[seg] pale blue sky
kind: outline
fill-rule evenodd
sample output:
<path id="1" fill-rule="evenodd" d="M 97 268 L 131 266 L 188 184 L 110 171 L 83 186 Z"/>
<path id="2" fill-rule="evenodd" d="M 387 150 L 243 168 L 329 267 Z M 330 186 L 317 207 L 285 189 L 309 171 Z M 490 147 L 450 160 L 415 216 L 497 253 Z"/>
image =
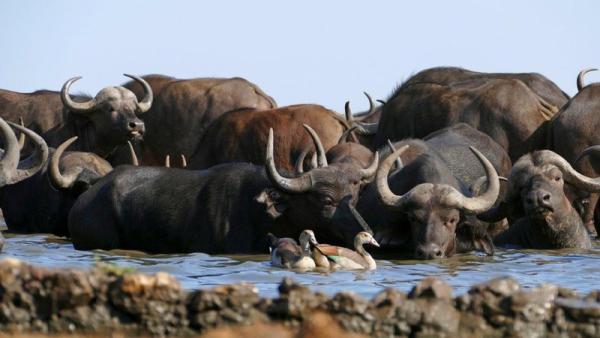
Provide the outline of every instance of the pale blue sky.
<path id="1" fill-rule="evenodd" d="M 0 88 L 29 92 L 41 88 L 58 90 L 65 80 L 76 75 L 84 76 L 73 88 L 94 94 L 103 86 L 123 83 L 126 79 L 121 74 L 127 72 L 136 74 L 159 73 L 185 78 L 211 76 L 221 77 L 242 76 L 259 85 L 282 105 L 301 103 L 319 103 L 341 112 L 345 100 L 351 100 L 356 111 L 366 108 L 367 104 L 361 92 L 366 90 L 377 98 L 385 98 L 396 84 L 420 69 L 442 65 L 462 66 L 473 70 L 514 72 L 537 71 L 549 77 L 570 95 L 575 92 L 575 76 L 581 68 L 600 65 L 600 1 L 594 1 L 390 1 L 170 1 L 106 1 L 46 1 L 0 0 Z M 600 74 L 591 73 L 587 81 L 600 81 Z"/>

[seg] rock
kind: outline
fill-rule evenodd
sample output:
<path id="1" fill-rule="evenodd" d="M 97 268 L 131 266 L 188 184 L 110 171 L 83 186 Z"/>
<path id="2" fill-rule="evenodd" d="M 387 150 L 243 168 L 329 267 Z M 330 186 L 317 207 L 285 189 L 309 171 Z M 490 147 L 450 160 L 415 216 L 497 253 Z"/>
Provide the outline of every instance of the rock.
<path id="1" fill-rule="evenodd" d="M 411 291 L 408 296 L 410 299 L 423 298 L 429 298 L 450 301 L 452 300 L 452 287 L 445 282 L 437 278 L 433 277 L 427 277 L 416 284 Z"/>
<path id="2" fill-rule="evenodd" d="M 189 293 L 184 291 L 174 277 L 164 273 L 149 275 L 130 273 L 116 274 L 105 269 L 82 270 L 53 270 L 35 267 L 13 259 L 0 260 L 0 330 L 13 336 L 37 334 L 112 334 L 154 336 L 206 334 L 212 337 L 276 336 L 281 337 L 355 337 L 351 332 L 380 337 L 402 336 L 407 337 L 501 336 L 520 337 L 595 337 L 600 335 L 600 291 L 581 297 L 571 290 L 551 285 L 544 285 L 531 289 L 522 289 L 512 278 L 499 278 L 472 287 L 467 293 L 452 299 L 452 289 L 440 279 L 427 278 L 418 283 L 408 295 L 393 289 L 386 289 L 369 301 L 350 292 L 340 292 L 331 297 L 315 292 L 289 279 L 284 279 L 279 287 L 280 295 L 274 299 L 261 298 L 253 284 L 225 285 Z"/>
<path id="3" fill-rule="evenodd" d="M 279 287 L 280 294 L 279 298 L 274 299 L 266 311 L 270 317 L 277 319 L 299 321 L 316 310 L 324 309 L 324 304 L 328 297 L 320 293 L 313 293 L 307 288 L 294 282 L 288 278 L 284 278 Z"/>
<path id="4" fill-rule="evenodd" d="M 259 298 L 258 291 L 254 285 L 242 283 L 240 284 L 219 286 L 212 289 L 197 291 L 191 294 L 188 304 L 188 309 L 191 320 L 190 325 L 194 328 L 201 331 L 220 326 L 234 324 L 250 324 L 264 322 L 268 321 L 268 317 L 265 313 L 269 303 Z"/>
<path id="5" fill-rule="evenodd" d="M 183 291 L 178 281 L 171 275 L 160 272 L 154 275 L 132 274 L 126 274 L 115 281 L 109 289 L 109 302 L 124 315 L 142 323 L 143 328 L 156 335 L 169 335 L 177 332 L 178 328 L 187 326 L 187 313 L 184 301 Z"/>

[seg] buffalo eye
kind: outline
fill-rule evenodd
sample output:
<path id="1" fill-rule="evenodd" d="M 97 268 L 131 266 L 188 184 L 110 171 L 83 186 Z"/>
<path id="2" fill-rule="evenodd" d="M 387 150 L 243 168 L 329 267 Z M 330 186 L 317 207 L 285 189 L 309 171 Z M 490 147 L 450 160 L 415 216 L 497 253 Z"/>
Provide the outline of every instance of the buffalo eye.
<path id="1" fill-rule="evenodd" d="M 330 197 L 327 196 L 322 198 L 322 201 L 324 205 L 329 206 L 333 205 L 334 203 L 333 199 Z"/>
<path id="2" fill-rule="evenodd" d="M 553 179 L 556 181 L 560 181 L 561 179 L 561 177 L 559 176 L 557 176 Z"/>

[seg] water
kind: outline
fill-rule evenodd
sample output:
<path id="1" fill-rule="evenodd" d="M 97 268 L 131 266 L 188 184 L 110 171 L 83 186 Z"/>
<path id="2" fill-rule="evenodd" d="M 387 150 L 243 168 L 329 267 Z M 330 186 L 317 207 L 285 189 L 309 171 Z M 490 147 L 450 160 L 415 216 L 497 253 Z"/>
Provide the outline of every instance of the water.
<path id="1" fill-rule="evenodd" d="M 354 272 L 344 271 L 324 273 L 316 272 L 302 273 L 270 267 L 268 255 L 234 256 L 212 256 L 200 253 L 175 255 L 151 255 L 129 251 L 76 251 L 68 240 L 47 235 L 27 235 L 5 234 L 7 242 L 0 258 L 14 257 L 36 265 L 54 268 L 91 268 L 99 260 L 133 268 L 140 272 L 151 273 L 162 271 L 175 275 L 186 289 L 206 288 L 221 284 L 248 282 L 255 284 L 262 296 L 272 297 L 277 295 L 277 287 L 282 278 L 288 276 L 312 289 L 332 294 L 342 290 L 356 292 L 368 299 L 386 287 L 392 287 L 408 292 L 418 280 L 429 275 L 442 278 L 455 288 L 455 294 L 465 293 L 471 285 L 499 276 L 511 276 L 527 287 L 533 287 L 543 283 L 552 283 L 571 288 L 583 294 L 600 288 L 600 242 L 595 242 L 595 249 L 584 251 L 565 250 L 545 251 L 521 250 L 498 250 L 495 256 L 491 257 L 476 254 L 460 255 L 440 261 L 429 262 L 406 260 L 398 261 L 378 260 L 378 269 L 370 272 Z"/>

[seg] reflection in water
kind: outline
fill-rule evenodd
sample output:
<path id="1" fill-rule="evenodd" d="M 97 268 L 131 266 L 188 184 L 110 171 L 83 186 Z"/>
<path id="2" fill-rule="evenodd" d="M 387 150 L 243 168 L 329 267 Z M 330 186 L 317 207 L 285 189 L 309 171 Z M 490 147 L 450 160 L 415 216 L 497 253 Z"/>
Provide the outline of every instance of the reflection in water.
<path id="1" fill-rule="evenodd" d="M 598 249 L 585 251 L 564 250 L 546 251 L 520 250 L 498 250 L 495 256 L 491 257 L 476 254 L 460 255 L 440 261 L 427 262 L 411 260 L 379 260 L 377 270 L 366 272 L 318 272 L 300 273 L 270 267 L 268 255 L 210 256 L 202 253 L 175 255 L 150 255 L 133 251 L 75 251 L 68 240 L 45 235 L 23 235 L 5 234 L 7 241 L 4 252 L 0 254 L 0 258 L 13 257 L 38 265 L 49 267 L 90 268 L 98 260 L 134 268 L 141 272 L 150 273 L 164 271 L 176 276 L 188 290 L 230 283 L 247 282 L 255 284 L 263 296 L 273 296 L 277 295 L 277 286 L 283 277 L 289 276 L 313 289 L 330 294 L 343 290 L 353 291 L 369 298 L 386 287 L 394 287 L 408 292 L 417 280 L 427 276 L 438 276 L 454 286 L 457 294 L 465 292 L 472 284 L 486 281 L 496 276 L 511 276 L 527 287 L 536 286 L 542 283 L 553 283 L 572 288 L 583 293 L 600 288 L 600 258 Z"/>

